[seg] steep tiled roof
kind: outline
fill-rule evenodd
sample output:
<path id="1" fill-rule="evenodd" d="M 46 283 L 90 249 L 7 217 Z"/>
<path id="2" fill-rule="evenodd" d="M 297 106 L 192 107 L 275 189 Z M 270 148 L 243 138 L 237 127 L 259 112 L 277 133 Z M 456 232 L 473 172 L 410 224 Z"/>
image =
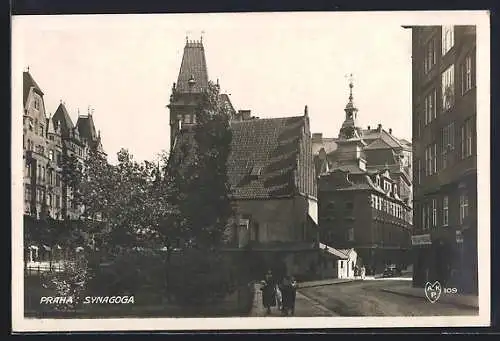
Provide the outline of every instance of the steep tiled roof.
<path id="1" fill-rule="evenodd" d="M 266 119 L 255 119 L 231 122 L 230 126 L 232 133 L 231 149 L 227 164 L 227 170 L 233 199 L 267 199 L 285 197 L 300 193 L 316 198 L 316 182 L 311 145 L 308 135 L 303 133 L 306 120 L 303 116 Z M 194 143 L 193 133 L 184 130 L 178 136 L 171 154 L 173 158 L 181 154 L 182 146 L 188 143 Z"/>
<path id="2" fill-rule="evenodd" d="M 200 42 L 187 41 L 185 46 L 176 88 L 178 92 L 190 92 L 197 93 L 202 92 L 202 90 L 208 88 L 208 74 L 204 50 L 203 44 Z M 188 85 L 191 78 L 195 81 L 192 86 Z"/>
<path id="3" fill-rule="evenodd" d="M 79 132 L 79 134 L 81 138 L 85 138 L 90 141 L 96 141 L 97 139 L 97 135 L 95 127 L 93 120 L 92 115 L 87 115 L 89 116 L 79 116 L 77 121 L 76 126 Z"/>
<path id="4" fill-rule="evenodd" d="M 371 140 L 380 139 L 382 140 L 388 145 L 392 148 L 401 148 L 402 146 L 398 139 L 394 137 L 383 129 L 382 128 L 379 132 L 377 129 L 373 129 L 369 130 L 363 130 L 362 133 L 363 134 L 362 138 L 369 144 L 371 143 Z"/>
<path id="5" fill-rule="evenodd" d="M 234 197 L 242 199 L 259 198 L 269 198 L 292 195 L 298 191 L 316 198 L 315 174 L 312 156 L 312 151 L 309 138 L 302 138 L 305 121 L 303 116 L 266 119 L 256 119 L 230 123 L 233 135 L 231 146 L 231 151 L 228 161 L 228 174 Z M 260 176 L 255 177 L 250 176 L 254 166 L 261 168 Z M 297 172 L 302 176 L 296 177 Z M 301 156 L 300 149 L 304 150 Z M 302 160 L 297 164 L 298 159 Z"/>
<path id="6" fill-rule="evenodd" d="M 26 107 L 26 103 L 31 89 L 32 88 L 36 89 L 43 97 L 43 92 L 31 75 L 29 72 L 25 71 L 24 73 L 23 71 L 23 103 Z"/>
<path id="7" fill-rule="evenodd" d="M 70 117 L 64 104 L 62 103 L 61 103 L 52 117 L 54 128 L 60 128 L 62 137 L 69 137 L 71 132 L 74 128 L 74 125 Z"/>

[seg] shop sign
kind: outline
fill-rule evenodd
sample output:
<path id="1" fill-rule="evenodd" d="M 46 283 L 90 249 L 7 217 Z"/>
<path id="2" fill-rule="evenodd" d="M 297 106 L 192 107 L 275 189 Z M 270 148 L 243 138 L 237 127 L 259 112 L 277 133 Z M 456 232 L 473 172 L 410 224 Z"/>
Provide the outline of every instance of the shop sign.
<path id="1" fill-rule="evenodd" d="M 432 244 L 431 238 L 430 234 L 425 234 L 421 235 L 416 235 L 412 236 L 412 245 L 416 246 L 421 245 L 428 245 Z"/>

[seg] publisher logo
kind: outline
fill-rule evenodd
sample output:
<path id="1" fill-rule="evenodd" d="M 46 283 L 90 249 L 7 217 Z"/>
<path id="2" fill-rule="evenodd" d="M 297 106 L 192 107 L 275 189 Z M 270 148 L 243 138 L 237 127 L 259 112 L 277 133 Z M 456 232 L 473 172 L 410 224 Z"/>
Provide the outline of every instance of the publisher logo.
<path id="1" fill-rule="evenodd" d="M 440 297 L 442 292 L 442 288 L 440 283 L 437 281 L 432 284 L 429 282 L 426 283 L 425 288 L 425 294 L 427 298 L 431 303 L 435 303 Z"/>

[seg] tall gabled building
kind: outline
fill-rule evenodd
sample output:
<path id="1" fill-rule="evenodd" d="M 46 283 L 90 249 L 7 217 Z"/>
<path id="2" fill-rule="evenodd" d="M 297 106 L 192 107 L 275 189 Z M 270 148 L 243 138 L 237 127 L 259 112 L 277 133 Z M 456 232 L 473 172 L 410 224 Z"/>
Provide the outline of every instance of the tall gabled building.
<path id="1" fill-rule="evenodd" d="M 227 250 L 237 251 L 250 248 L 260 262 L 261 277 L 266 269 L 271 268 L 282 274 L 286 272 L 297 275 L 314 275 L 317 271 L 319 251 L 318 246 L 316 183 L 307 107 L 303 113 L 295 116 L 261 119 L 252 116 L 249 110 L 235 110 L 227 95 L 221 94 L 219 100 L 225 103 L 232 114 L 230 125 L 232 138 L 227 165 L 231 199 L 236 208 L 237 227 L 229 233 L 231 237 L 231 243 L 227 246 Z M 196 109 L 200 99 L 208 85 L 208 75 L 202 41 L 187 41 L 185 47 L 177 83 L 173 85 L 169 104 L 171 131 L 171 159 L 181 155 L 182 145 L 195 142 L 191 127 L 197 124 Z"/>

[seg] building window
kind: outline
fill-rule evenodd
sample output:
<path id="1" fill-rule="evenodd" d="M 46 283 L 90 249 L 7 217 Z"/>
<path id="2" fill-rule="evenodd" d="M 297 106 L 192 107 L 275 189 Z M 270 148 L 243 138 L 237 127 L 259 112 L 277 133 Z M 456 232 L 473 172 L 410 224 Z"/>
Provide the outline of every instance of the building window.
<path id="1" fill-rule="evenodd" d="M 437 144 L 434 143 L 431 147 L 431 153 L 432 169 L 432 173 L 430 174 L 434 174 L 437 173 Z"/>
<path id="2" fill-rule="evenodd" d="M 36 177 L 39 182 L 41 179 L 41 166 L 39 165 L 37 165 L 37 172 Z"/>
<path id="3" fill-rule="evenodd" d="M 447 126 L 442 129 L 442 167 L 443 169 L 450 165 L 451 163 L 450 157 L 452 152 L 454 149 L 454 138 L 455 132 L 454 121 Z"/>
<path id="4" fill-rule="evenodd" d="M 39 110 L 40 106 L 39 99 L 38 97 L 34 97 L 33 103 L 34 109 Z"/>
<path id="5" fill-rule="evenodd" d="M 435 39 L 433 38 L 426 44 L 425 49 L 424 69 L 425 73 L 428 73 L 436 63 L 436 53 L 435 46 L 436 48 Z"/>
<path id="6" fill-rule="evenodd" d="M 469 212 L 468 201 L 468 197 L 466 193 L 462 193 L 460 196 L 460 224 L 463 224 L 464 221 L 467 216 L 468 216 Z"/>
<path id="7" fill-rule="evenodd" d="M 454 103 L 454 65 L 452 65 L 442 73 L 442 107 L 443 111 L 450 110 Z"/>
<path id="8" fill-rule="evenodd" d="M 430 226 L 430 207 L 428 203 L 422 205 L 422 224 L 423 230 L 428 230 Z"/>
<path id="9" fill-rule="evenodd" d="M 443 224 L 444 226 L 448 226 L 448 200 L 449 200 L 448 196 L 444 196 L 443 199 Z"/>
<path id="10" fill-rule="evenodd" d="M 56 174 L 56 186 L 59 187 L 60 185 L 60 181 L 61 183 L 60 179 L 60 175 L 58 174 Z"/>
<path id="11" fill-rule="evenodd" d="M 464 62 L 461 67 L 462 92 L 462 94 L 464 94 L 472 88 L 472 58 L 470 55 L 466 57 Z"/>
<path id="12" fill-rule="evenodd" d="M 453 47 L 454 43 L 454 26 L 452 25 L 448 25 L 446 26 L 442 26 L 442 55 L 444 55 Z"/>
<path id="13" fill-rule="evenodd" d="M 348 241 L 352 242 L 353 240 L 354 242 L 354 227 L 353 229 L 352 227 L 348 229 L 347 233 L 347 237 Z"/>
<path id="14" fill-rule="evenodd" d="M 353 213 L 353 208 L 354 206 L 352 202 L 346 202 L 345 207 L 345 214 L 351 216 Z"/>
<path id="15" fill-rule="evenodd" d="M 471 119 L 467 119 L 464 124 L 461 128 L 461 158 L 464 159 L 468 157 L 472 156 L 472 138 L 473 132 L 472 125 L 472 121 Z"/>
<path id="16" fill-rule="evenodd" d="M 32 143 L 30 139 L 27 139 L 27 150 L 32 150 Z"/>
<path id="17" fill-rule="evenodd" d="M 40 125 L 40 127 L 39 131 L 41 136 L 44 136 L 44 126 L 42 125 Z"/>
<path id="18" fill-rule="evenodd" d="M 417 173 L 416 180 L 417 184 L 420 184 L 421 182 L 421 160 L 419 160 L 421 159 L 417 160 L 416 175 Z"/>
<path id="19" fill-rule="evenodd" d="M 25 201 L 30 202 L 31 200 L 31 189 L 29 185 L 28 185 L 26 186 L 25 187 Z"/>
<path id="20" fill-rule="evenodd" d="M 436 90 L 434 89 L 425 97 L 424 102 L 425 107 L 424 108 L 424 115 L 425 113 L 424 121 L 425 125 L 429 124 L 432 120 L 436 118 Z"/>
<path id="21" fill-rule="evenodd" d="M 47 196 L 47 203 L 49 207 L 52 207 L 52 194 L 49 193 Z"/>
<path id="22" fill-rule="evenodd" d="M 56 199 L 55 206 L 56 208 L 60 208 L 60 196 L 58 195 L 56 195 Z"/>
<path id="23" fill-rule="evenodd" d="M 432 226 L 434 229 L 437 225 L 437 201 L 436 199 L 432 199 Z"/>

